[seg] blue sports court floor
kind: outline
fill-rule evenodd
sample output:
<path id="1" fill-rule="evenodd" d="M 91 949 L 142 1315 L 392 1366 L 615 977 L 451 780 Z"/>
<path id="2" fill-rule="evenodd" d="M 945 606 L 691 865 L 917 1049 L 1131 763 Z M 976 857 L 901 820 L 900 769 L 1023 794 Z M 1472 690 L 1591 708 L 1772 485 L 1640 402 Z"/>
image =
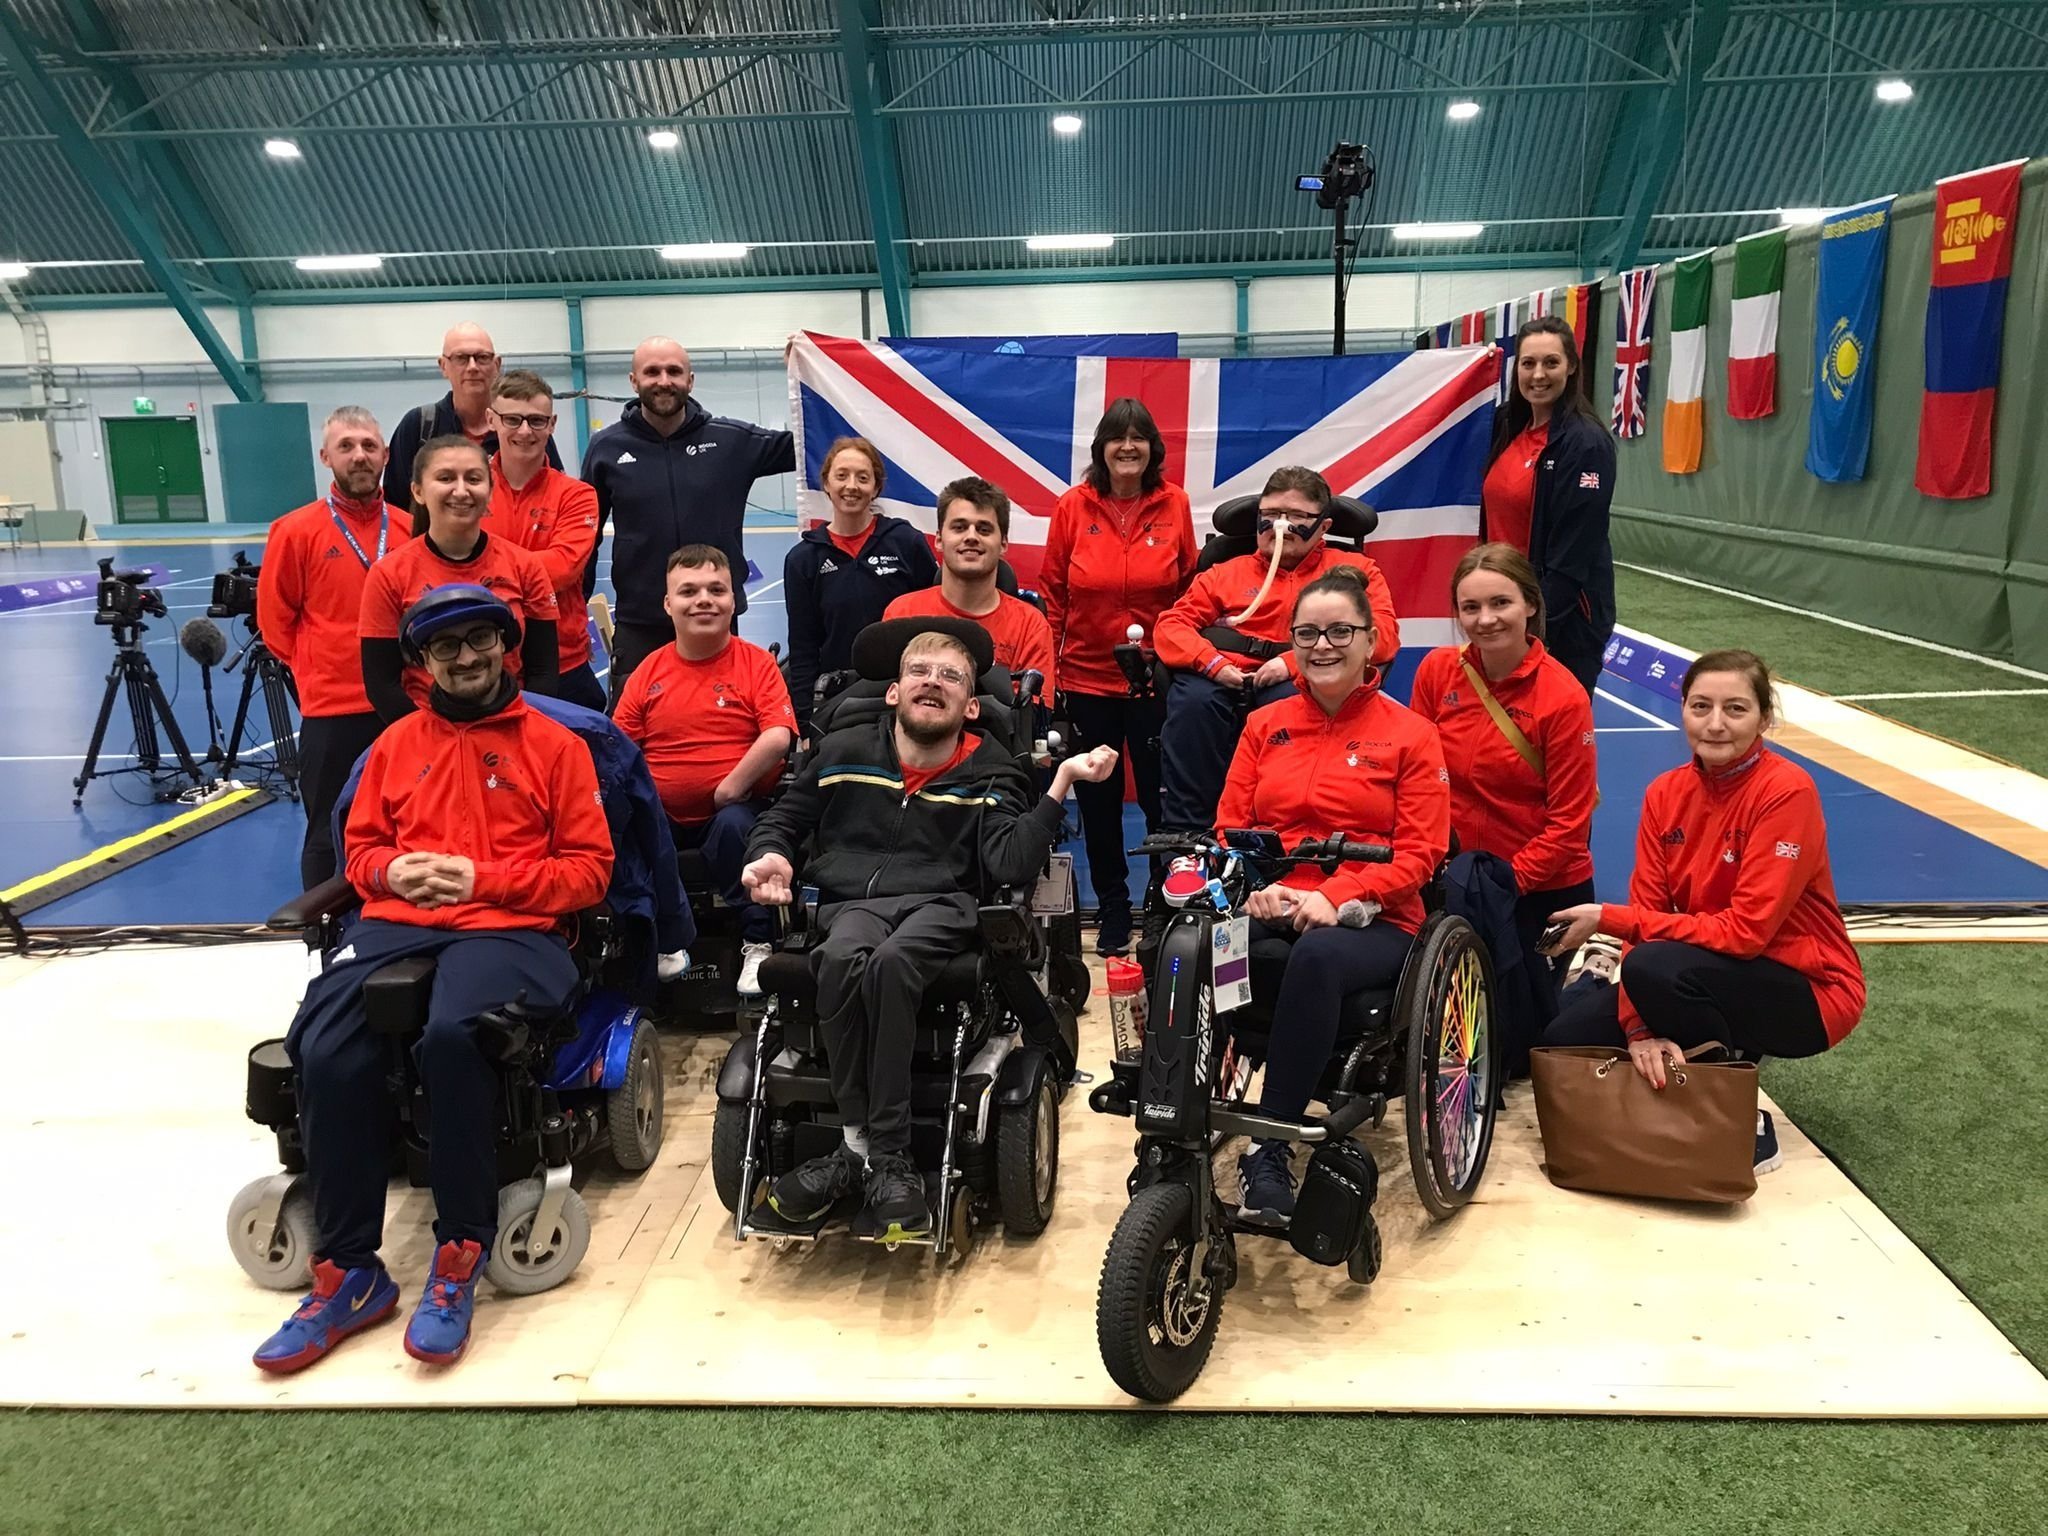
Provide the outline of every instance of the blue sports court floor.
<path id="1" fill-rule="evenodd" d="M 0 891 L 159 822 L 179 809 L 150 802 L 140 776 L 95 781 L 76 812 L 70 801 L 114 651 L 107 630 L 94 626 L 90 596 L 0 616 Z M 2048 900 L 2048 870 L 1816 763 L 1805 762 L 1822 788 L 1840 897 L 1853 904 Z M 259 921 L 297 890 L 296 859 L 303 823 L 298 806 L 281 800 L 34 913 L 30 925 L 218 923 Z M 245 540 L 107 544 L 0 553 L 0 584 L 43 575 L 88 573 L 98 556 L 113 554 L 124 565 L 161 565 L 169 619 L 154 621 L 145 642 L 190 742 L 203 755 L 206 729 L 198 669 L 176 646 L 176 626 L 204 611 L 213 573 L 228 566 L 237 547 L 260 557 L 262 530 L 251 530 Z M 1662 696 L 1610 675 L 1595 700 L 1604 797 L 1593 835 L 1598 886 L 1610 900 L 1625 892 L 1641 792 L 1655 775 L 1685 759 L 1673 704 Z M 748 532 L 749 555 L 766 576 L 752 587 L 742 633 L 762 645 L 786 635 L 779 574 L 792 534 L 785 528 Z M 124 755 L 132 745 L 125 709 L 119 709 L 105 751 Z M 216 708 L 229 717 L 240 685 L 238 675 L 215 679 Z M 1417 652 L 1397 665 L 1392 689 L 1404 698 Z M 1625 616 L 1654 632 L 1655 615 Z M 245 745 L 260 746 L 268 732 L 257 728 Z"/>

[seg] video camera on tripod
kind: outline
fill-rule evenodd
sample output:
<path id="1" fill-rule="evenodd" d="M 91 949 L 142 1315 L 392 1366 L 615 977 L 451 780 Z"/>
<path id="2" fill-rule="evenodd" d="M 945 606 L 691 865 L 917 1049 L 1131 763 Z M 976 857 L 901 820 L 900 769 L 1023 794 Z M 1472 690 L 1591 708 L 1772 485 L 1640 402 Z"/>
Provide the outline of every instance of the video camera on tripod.
<path id="1" fill-rule="evenodd" d="M 85 786 L 96 777 L 126 773 L 144 773 L 151 779 L 155 799 L 166 800 L 203 792 L 205 776 L 189 749 L 141 641 L 145 617 L 167 617 L 168 609 L 160 590 L 147 585 L 148 571 L 136 569 L 115 571 L 113 557 L 97 559 L 94 623 L 110 629 L 115 651 L 84 765 L 74 781 L 74 810 L 80 806 Z M 134 734 L 134 755 L 129 767 L 101 769 L 98 761 L 118 702 L 125 699 Z M 170 743 L 176 766 L 166 768 L 158 731 Z"/>
<path id="2" fill-rule="evenodd" d="M 226 649 L 225 637 L 210 622 L 203 625 L 210 634 L 196 638 L 189 632 L 205 621 L 190 620 L 180 638 L 188 655 L 201 662 L 211 737 L 209 760 L 220 762 L 222 779 L 233 779 L 242 756 L 244 731 L 259 690 L 271 733 L 269 761 L 256 764 L 259 770 L 273 775 L 288 795 L 297 798 L 300 767 L 293 709 L 297 702 L 295 686 L 285 665 L 268 649 L 258 623 L 258 601 L 261 566 L 237 550 L 228 569 L 214 574 L 207 619 L 242 619 L 249 638 L 242 650 L 224 664 L 225 673 L 243 667 L 242 689 L 223 752 L 206 668 L 219 662 Z M 195 638 L 203 639 L 203 649 L 194 645 Z"/>
<path id="3" fill-rule="evenodd" d="M 102 557 L 96 562 L 99 573 L 95 596 L 94 624 L 108 627 L 137 625 L 145 617 L 166 617 L 168 610 L 160 589 L 146 585 L 151 573 L 145 569 L 115 570 L 113 557 Z"/>
<path id="4" fill-rule="evenodd" d="M 261 564 L 248 562 L 245 551 L 235 551 L 230 569 L 214 574 L 207 615 L 215 619 L 248 618 L 252 632 L 256 627 L 257 601 Z"/>

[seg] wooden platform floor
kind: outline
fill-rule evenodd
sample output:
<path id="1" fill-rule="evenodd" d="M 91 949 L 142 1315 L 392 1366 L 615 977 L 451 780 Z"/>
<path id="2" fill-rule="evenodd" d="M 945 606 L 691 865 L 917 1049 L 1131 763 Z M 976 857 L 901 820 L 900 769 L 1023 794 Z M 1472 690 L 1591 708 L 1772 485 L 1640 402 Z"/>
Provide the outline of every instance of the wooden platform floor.
<path id="1" fill-rule="evenodd" d="M 273 1170 L 269 1140 L 241 1116 L 242 1055 L 288 1016 L 303 980 L 304 954 L 291 945 L 130 952 L 0 966 L 0 1049 L 14 1070 L 0 1115 L 0 1156 L 16 1176 L 0 1209 L 0 1242 L 13 1257 L 0 1298 L 0 1403 L 204 1407 L 781 1403 L 1034 1407 L 1127 1407 L 1100 1367 L 1093 1334 L 1094 1285 L 1129 1163 L 1129 1124 L 1090 1114 L 1078 1092 L 1066 1102 L 1058 1214 L 1042 1239 L 1012 1244 L 989 1232 L 957 1268 L 844 1242 L 787 1251 L 735 1245 L 706 1175 L 711 1079 L 725 1042 L 669 1036 L 668 1144 L 658 1167 L 637 1181 L 595 1171 L 583 1184 L 597 1221 L 589 1258 L 568 1285 L 537 1299 L 482 1295 L 474 1347 L 461 1366 L 436 1373 L 405 1358 L 393 1320 L 303 1375 L 278 1383 L 249 1365 L 248 1352 L 291 1309 L 291 1296 L 257 1289 L 235 1267 L 222 1236 L 226 1202 L 245 1179 Z M 1841 1172 L 1780 1118 L 1787 1163 L 1747 1206 L 1723 1212 L 1664 1208 L 1558 1191 L 1546 1182 L 1527 1088 L 1512 1091 L 1482 1198 L 1446 1225 L 1428 1224 L 1409 1184 L 1398 1111 L 1372 1140 L 1384 1174 L 1385 1273 L 1366 1289 L 1278 1244 L 1248 1239 L 1211 1363 L 1186 1408 L 1384 1410 L 1858 1417 L 2048 1417 L 2048 1383 Z M 411 1306 L 428 1253 L 426 1195 L 394 1188 L 386 1252 Z M 1088 1064 L 1100 1068 L 1105 1027 L 1100 1006 L 1086 1020 Z"/>

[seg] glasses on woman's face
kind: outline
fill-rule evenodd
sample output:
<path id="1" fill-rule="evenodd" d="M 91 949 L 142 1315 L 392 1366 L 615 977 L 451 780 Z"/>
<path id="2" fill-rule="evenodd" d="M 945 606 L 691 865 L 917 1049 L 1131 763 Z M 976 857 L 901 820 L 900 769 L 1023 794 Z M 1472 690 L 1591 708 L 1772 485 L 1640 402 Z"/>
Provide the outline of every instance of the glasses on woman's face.
<path id="1" fill-rule="evenodd" d="M 1319 642 L 1326 641 L 1333 649 L 1342 650 L 1349 648 L 1361 627 L 1347 622 L 1321 627 L 1306 625 L 1296 626 L 1290 631 L 1294 646 L 1305 651 L 1313 650 Z"/>
<path id="2" fill-rule="evenodd" d="M 504 635 L 496 625 L 480 625 L 468 631 L 436 635 L 426 643 L 425 651 L 432 659 L 443 662 L 453 662 L 458 658 L 465 646 L 480 657 L 501 649 Z"/>
<path id="3" fill-rule="evenodd" d="M 903 668 L 902 677 L 903 681 L 918 682 L 936 680 L 948 686 L 964 689 L 973 681 L 965 672 L 956 666 L 919 661 L 913 661 Z"/>

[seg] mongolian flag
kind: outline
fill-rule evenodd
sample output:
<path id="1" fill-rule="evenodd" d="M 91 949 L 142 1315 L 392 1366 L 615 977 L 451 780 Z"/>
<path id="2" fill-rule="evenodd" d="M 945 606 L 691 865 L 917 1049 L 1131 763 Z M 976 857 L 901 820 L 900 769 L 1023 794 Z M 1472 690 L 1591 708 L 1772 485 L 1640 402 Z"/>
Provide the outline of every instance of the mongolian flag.
<path id="1" fill-rule="evenodd" d="M 1711 251 L 1675 261 L 1671 305 L 1671 352 L 1662 438 L 1662 463 L 1667 473 L 1694 474 L 1700 466 L 1703 439 L 1706 332 L 1711 282 Z"/>
<path id="2" fill-rule="evenodd" d="M 1825 219 L 1820 228 L 1815 323 L 1815 366 L 1806 468 L 1819 479 L 1839 483 L 1863 479 L 1871 440 L 1874 387 L 1872 379 L 1893 199 L 1888 196 L 1848 208 Z"/>
<path id="3" fill-rule="evenodd" d="M 1925 380 L 1915 484 L 1926 495 L 1954 500 L 1987 495 L 1991 484 L 1992 431 L 2003 324 L 2023 161 L 2015 161 L 1937 182 L 1932 273 L 1925 332 Z"/>
<path id="4" fill-rule="evenodd" d="M 1731 309 L 1728 373 L 1728 415 L 1736 419 L 1758 419 L 1774 415 L 1780 304 L 1785 260 L 1786 231 L 1780 228 L 1742 239 L 1735 247 L 1733 303 Z"/>

